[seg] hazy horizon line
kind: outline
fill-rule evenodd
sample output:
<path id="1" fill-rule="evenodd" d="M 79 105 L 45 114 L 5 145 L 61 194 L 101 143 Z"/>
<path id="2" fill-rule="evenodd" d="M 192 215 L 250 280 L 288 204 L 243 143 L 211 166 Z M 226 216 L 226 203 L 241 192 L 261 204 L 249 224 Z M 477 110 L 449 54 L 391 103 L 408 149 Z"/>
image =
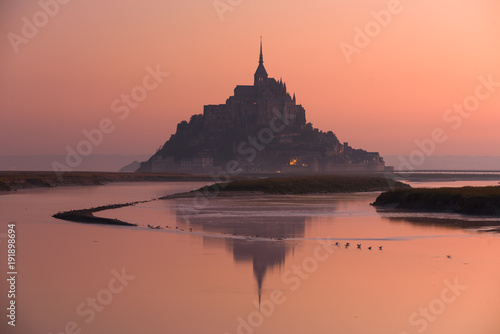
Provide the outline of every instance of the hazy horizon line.
<path id="1" fill-rule="evenodd" d="M 418 166 L 414 166 L 413 170 L 486 170 L 490 171 L 495 170 L 500 170 L 500 156 L 493 156 L 479 155 L 475 156 L 467 155 L 434 155 L 426 157 L 424 161 Z M 59 154 L 47 154 L 25 155 L 0 155 L 0 171 L 52 171 L 52 163 L 55 161 L 64 162 L 67 155 Z M 95 154 L 87 156 L 83 159 L 81 165 L 73 171 L 99 171 L 108 172 L 117 171 L 135 161 L 141 162 L 149 159 L 153 154 Z M 411 158 L 407 155 L 382 155 L 387 166 L 394 166 L 396 170 L 405 170 L 404 166 L 408 166 L 407 161 Z"/>

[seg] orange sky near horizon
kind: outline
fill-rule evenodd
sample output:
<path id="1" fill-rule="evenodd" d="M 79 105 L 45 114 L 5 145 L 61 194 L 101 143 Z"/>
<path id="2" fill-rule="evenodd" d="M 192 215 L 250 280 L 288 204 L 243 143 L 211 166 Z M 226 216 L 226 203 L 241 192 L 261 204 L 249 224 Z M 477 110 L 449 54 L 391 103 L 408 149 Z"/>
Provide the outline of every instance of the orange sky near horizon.
<path id="1" fill-rule="evenodd" d="M 407 155 L 418 148 L 414 141 L 430 138 L 434 128 L 442 128 L 448 139 L 436 145 L 436 155 L 500 155 L 500 3 L 496 0 L 463 1 L 455 0 L 401 0 L 388 21 L 377 31 L 371 30 L 370 45 L 361 47 L 355 40 L 355 28 L 377 27 L 372 11 L 379 12 L 397 4 L 397 0 L 306 1 L 222 0 L 163 1 L 151 0 L 66 1 L 45 24 L 41 24 L 35 36 L 18 45 L 18 54 L 9 39 L 9 32 L 22 36 L 23 16 L 31 21 L 41 9 L 40 3 L 55 4 L 57 0 L 25 1 L 5 0 L 0 5 L 0 119 L 0 155 L 65 154 L 67 146 L 75 147 L 84 137 L 81 131 L 97 128 L 103 118 L 111 119 L 116 128 L 92 152 L 96 154 L 131 154 L 152 153 L 170 137 L 179 122 L 203 111 L 203 105 L 224 103 L 237 84 L 251 84 L 258 64 L 259 36 L 264 38 L 264 63 L 270 77 L 283 78 L 289 90 L 305 108 L 307 120 L 323 131 L 332 130 L 342 142 L 384 155 Z M 170 74 L 123 120 L 110 108 L 113 101 L 142 83 L 148 66 L 157 67 Z M 445 122 L 446 110 L 476 94 L 480 76 L 491 79 L 499 84 L 469 117 L 457 119 L 457 113 L 449 114 Z M 342 42 L 359 47 L 349 63 L 341 49 Z M 235 4 L 232 10 L 219 15 L 213 3 Z M 487 88 L 481 88 L 483 95 L 489 92 Z"/>

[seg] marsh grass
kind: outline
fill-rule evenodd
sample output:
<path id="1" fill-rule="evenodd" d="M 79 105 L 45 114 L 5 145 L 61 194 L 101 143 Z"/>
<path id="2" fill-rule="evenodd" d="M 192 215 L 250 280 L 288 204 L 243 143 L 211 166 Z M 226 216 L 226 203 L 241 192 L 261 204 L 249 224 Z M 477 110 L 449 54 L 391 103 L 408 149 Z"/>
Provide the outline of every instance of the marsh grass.
<path id="1" fill-rule="evenodd" d="M 382 191 L 397 188 L 410 188 L 406 184 L 383 177 L 369 176 L 337 175 L 316 175 L 314 176 L 303 176 L 277 177 L 264 179 L 238 180 L 228 183 L 221 183 L 217 184 L 218 188 L 224 192 L 262 192 L 270 194 L 300 194 L 323 193 L 338 193 L 359 192 Z M 213 189 L 214 185 L 198 189 L 201 191 Z"/>
<path id="2" fill-rule="evenodd" d="M 425 211 L 450 212 L 469 214 L 496 215 L 500 215 L 500 186 L 489 186 L 487 187 L 472 187 L 450 188 L 425 188 L 399 189 L 382 193 L 372 205 L 379 207 L 386 206 L 391 206 L 398 209 L 405 209 Z"/>

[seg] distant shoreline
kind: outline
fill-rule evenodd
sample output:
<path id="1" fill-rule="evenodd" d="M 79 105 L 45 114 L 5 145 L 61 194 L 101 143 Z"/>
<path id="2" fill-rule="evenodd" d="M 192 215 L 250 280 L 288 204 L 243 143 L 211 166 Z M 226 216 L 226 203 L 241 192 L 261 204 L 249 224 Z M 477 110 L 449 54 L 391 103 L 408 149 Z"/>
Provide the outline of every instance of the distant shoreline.
<path id="1" fill-rule="evenodd" d="M 65 172 L 59 179 L 55 172 L 23 172 L 25 171 L 18 172 L 4 171 L 0 173 L 0 192 L 6 192 L 24 189 L 45 188 L 50 188 L 64 186 L 83 186 L 102 185 L 115 182 L 199 182 L 212 180 L 211 176 L 203 175 L 197 175 L 178 173 L 146 173 L 124 172 Z"/>
<path id="2" fill-rule="evenodd" d="M 64 172 L 60 180 L 55 172 L 45 171 L 0 171 L 0 193 L 25 189 L 50 188 L 64 186 L 83 186 L 102 185 L 115 182 L 193 182 L 214 181 L 213 176 L 179 173 L 148 173 L 126 172 Z M 350 176 L 382 177 L 404 182 L 438 182 L 496 180 L 500 181 L 500 175 L 496 174 L 467 174 L 461 173 L 453 174 L 434 173 L 436 174 L 423 174 L 417 173 L 413 174 L 383 173 L 349 173 L 344 173 L 327 174 L 317 173 L 289 174 L 265 173 L 242 173 L 236 177 L 231 178 L 234 180 L 249 179 L 271 178 L 281 178 L 292 177 L 300 175 L 307 176 L 325 176 L 329 175 Z"/>

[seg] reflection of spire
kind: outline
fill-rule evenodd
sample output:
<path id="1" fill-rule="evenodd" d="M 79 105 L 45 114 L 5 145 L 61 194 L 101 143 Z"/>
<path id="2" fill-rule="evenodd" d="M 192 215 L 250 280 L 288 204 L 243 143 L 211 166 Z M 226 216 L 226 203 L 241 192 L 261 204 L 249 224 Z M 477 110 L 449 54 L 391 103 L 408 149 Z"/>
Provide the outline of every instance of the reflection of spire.
<path id="1" fill-rule="evenodd" d="M 233 253 L 236 260 L 240 260 L 247 259 L 252 261 L 253 267 L 253 273 L 256 280 L 259 300 L 259 309 L 261 304 L 263 283 L 268 269 L 271 269 L 275 267 L 280 267 L 284 264 L 286 255 L 290 246 L 285 243 L 279 242 L 264 242 L 260 241 L 256 242 L 251 242 L 244 240 L 233 240 Z M 300 232 L 301 227 L 303 232 L 304 222 L 297 224 L 299 229 L 298 234 L 304 234 Z"/>
<path id="2" fill-rule="evenodd" d="M 259 306 L 261 302 L 263 283 L 268 270 L 276 267 L 281 268 L 285 261 L 286 254 L 294 247 L 286 242 L 264 241 L 251 241 L 236 239 L 230 241 L 232 246 L 233 256 L 236 261 L 252 261 L 253 275 L 255 278 L 258 292 Z M 303 236 L 304 226 L 305 224 L 302 218 L 302 221 L 292 222 L 288 224 L 278 224 L 271 229 L 279 235 L 286 235 L 283 227 L 286 225 L 286 230 L 290 231 L 289 236 Z M 263 226 L 259 230 L 263 236 L 271 231 Z"/>
<path id="3" fill-rule="evenodd" d="M 253 265 L 254 276 L 256 277 L 258 290 L 259 308 L 260 311 L 261 300 L 262 290 L 263 280 L 267 270 L 266 264 L 262 262 L 258 259 L 254 258 Z"/>
<path id="4" fill-rule="evenodd" d="M 287 216 L 280 219 L 273 215 L 261 217 L 258 222 L 253 219 L 246 217 L 219 217 L 212 219 L 208 219 L 202 214 L 198 213 L 185 217 L 186 213 L 177 212 L 178 221 L 184 224 L 188 223 L 192 226 L 200 226 L 202 231 L 213 233 L 223 233 L 229 235 L 258 235 L 262 238 L 276 239 L 277 238 L 300 238 L 304 236 L 306 218 L 301 216 L 295 217 L 291 217 Z M 263 283 L 268 269 L 281 268 L 285 262 L 286 255 L 294 251 L 294 244 L 282 241 L 256 241 L 230 238 L 224 239 L 205 237 L 203 238 L 206 247 L 209 242 L 217 242 L 219 248 L 220 246 L 219 241 L 225 242 L 226 250 L 233 253 L 233 259 L 237 262 L 252 262 L 253 274 L 256 280 L 258 293 L 259 309 L 261 304 Z M 236 221 L 245 221 L 248 220 L 249 224 L 236 223 Z"/>

